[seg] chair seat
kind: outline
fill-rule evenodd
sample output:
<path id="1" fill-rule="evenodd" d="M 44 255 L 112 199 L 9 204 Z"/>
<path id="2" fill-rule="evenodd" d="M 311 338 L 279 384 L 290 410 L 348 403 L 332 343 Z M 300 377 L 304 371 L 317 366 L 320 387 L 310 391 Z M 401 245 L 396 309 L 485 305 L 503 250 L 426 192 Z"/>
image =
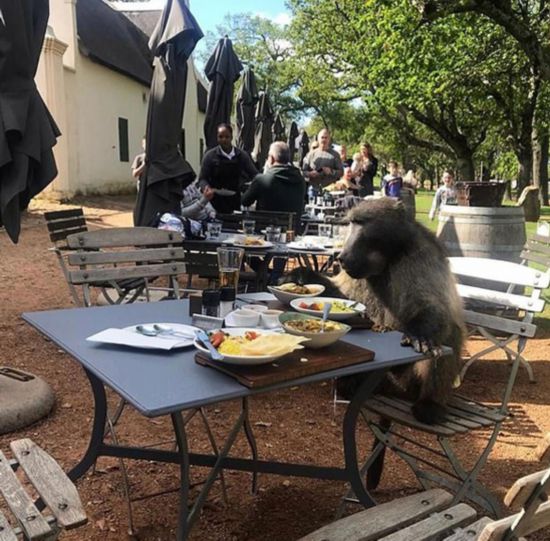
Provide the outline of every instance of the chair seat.
<path id="1" fill-rule="evenodd" d="M 443 418 L 439 423 L 432 425 L 425 424 L 417 420 L 412 413 L 412 403 L 405 400 L 378 395 L 366 401 L 363 406 L 366 410 L 391 420 L 396 423 L 439 436 L 449 437 L 475 429 L 493 425 L 504 420 L 506 416 L 495 409 L 457 395 L 452 398 L 447 407 Z"/>

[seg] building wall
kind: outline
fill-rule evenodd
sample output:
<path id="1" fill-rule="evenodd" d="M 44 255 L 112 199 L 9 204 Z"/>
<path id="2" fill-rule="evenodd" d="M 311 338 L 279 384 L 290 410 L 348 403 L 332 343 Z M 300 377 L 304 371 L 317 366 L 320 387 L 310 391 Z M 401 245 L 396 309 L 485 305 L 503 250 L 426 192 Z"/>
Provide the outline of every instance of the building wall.
<path id="1" fill-rule="evenodd" d="M 61 126 L 68 149 L 64 156 L 54 148 L 56 159 L 68 161 L 65 167 L 60 167 L 60 174 L 69 177 L 56 179 L 50 187 L 50 192 L 69 197 L 77 193 L 115 193 L 132 191 L 135 187 L 135 181 L 131 175 L 130 166 L 135 155 L 141 152 L 141 138 L 145 134 L 149 88 L 133 79 L 99 64 L 80 54 L 76 40 L 74 8 L 74 0 L 51 0 L 50 25 L 57 37 L 68 46 L 63 56 L 63 75 L 58 77 L 54 88 L 46 84 L 47 78 L 45 71 L 49 65 L 45 60 L 43 51 L 36 81 L 39 90 L 48 107 L 54 109 L 60 93 L 64 96 L 65 104 L 66 126 Z M 200 167 L 200 153 L 199 139 L 203 138 L 202 129 L 205 115 L 198 111 L 195 70 L 190 60 L 188 76 L 188 85 L 183 125 L 186 137 L 186 158 L 197 173 Z M 120 161 L 118 117 L 127 118 L 128 124 L 129 162 Z"/>

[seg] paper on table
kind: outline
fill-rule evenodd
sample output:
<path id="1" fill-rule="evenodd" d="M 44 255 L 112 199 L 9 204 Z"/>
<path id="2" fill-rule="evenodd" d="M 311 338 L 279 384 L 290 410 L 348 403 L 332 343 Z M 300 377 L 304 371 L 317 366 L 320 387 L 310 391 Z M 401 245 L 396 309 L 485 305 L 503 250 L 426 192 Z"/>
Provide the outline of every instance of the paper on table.
<path id="1" fill-rule="evenodd" d="M 175 337 L 168 336 L 156 337 L 145 336 L 138 333 L 123 329 L 113 328 L 109 328 L 88 337 L 86 341 L 114 344 L 140 348 L 168 350 L 178 347 L 189 345 L 192 341 Z"/>
<path id="2" fill-rule="evenodd" d="M 239 294 L 236 299 L 247 302 L 254 302 L 252 301 L 261 302 L 267 302 L 276 300 L 276 298 L 273 294 L 266 292 L 257 292 L 253 293 Z"/>

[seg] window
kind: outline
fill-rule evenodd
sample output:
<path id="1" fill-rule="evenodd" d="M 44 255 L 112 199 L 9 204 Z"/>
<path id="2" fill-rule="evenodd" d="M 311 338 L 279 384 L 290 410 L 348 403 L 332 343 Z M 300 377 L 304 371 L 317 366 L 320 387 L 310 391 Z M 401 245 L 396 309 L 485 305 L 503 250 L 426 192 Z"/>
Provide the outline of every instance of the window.
<path id="1" fill-rule="evenodd" d="M 185 157 L 186 159 L 186 150 L 185 133 L 185 129 L 182 129 L 181 132 L 180 147 L 180 151 L 184 159 Z"/>
<path id="2" fill-rule="evenodd" d="M 128 119 L 123 118 L 119 117 L 118 120 L 119 147 L 119 156 L 121 162 L 129 162 L 129 148 L 128 125 Z"/>

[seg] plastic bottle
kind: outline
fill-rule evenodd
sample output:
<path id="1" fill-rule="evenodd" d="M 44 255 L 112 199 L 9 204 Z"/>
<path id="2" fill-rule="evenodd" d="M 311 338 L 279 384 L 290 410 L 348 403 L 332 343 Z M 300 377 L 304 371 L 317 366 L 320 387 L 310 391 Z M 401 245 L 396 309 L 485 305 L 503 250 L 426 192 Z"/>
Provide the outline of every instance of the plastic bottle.
<path id="1" fill-rule="evenodd" d="M 308 190 L 308 202 L 311 206 L 312 205 L 315 203 L 316 191 L 313 185 L 310 184 Z"/>

